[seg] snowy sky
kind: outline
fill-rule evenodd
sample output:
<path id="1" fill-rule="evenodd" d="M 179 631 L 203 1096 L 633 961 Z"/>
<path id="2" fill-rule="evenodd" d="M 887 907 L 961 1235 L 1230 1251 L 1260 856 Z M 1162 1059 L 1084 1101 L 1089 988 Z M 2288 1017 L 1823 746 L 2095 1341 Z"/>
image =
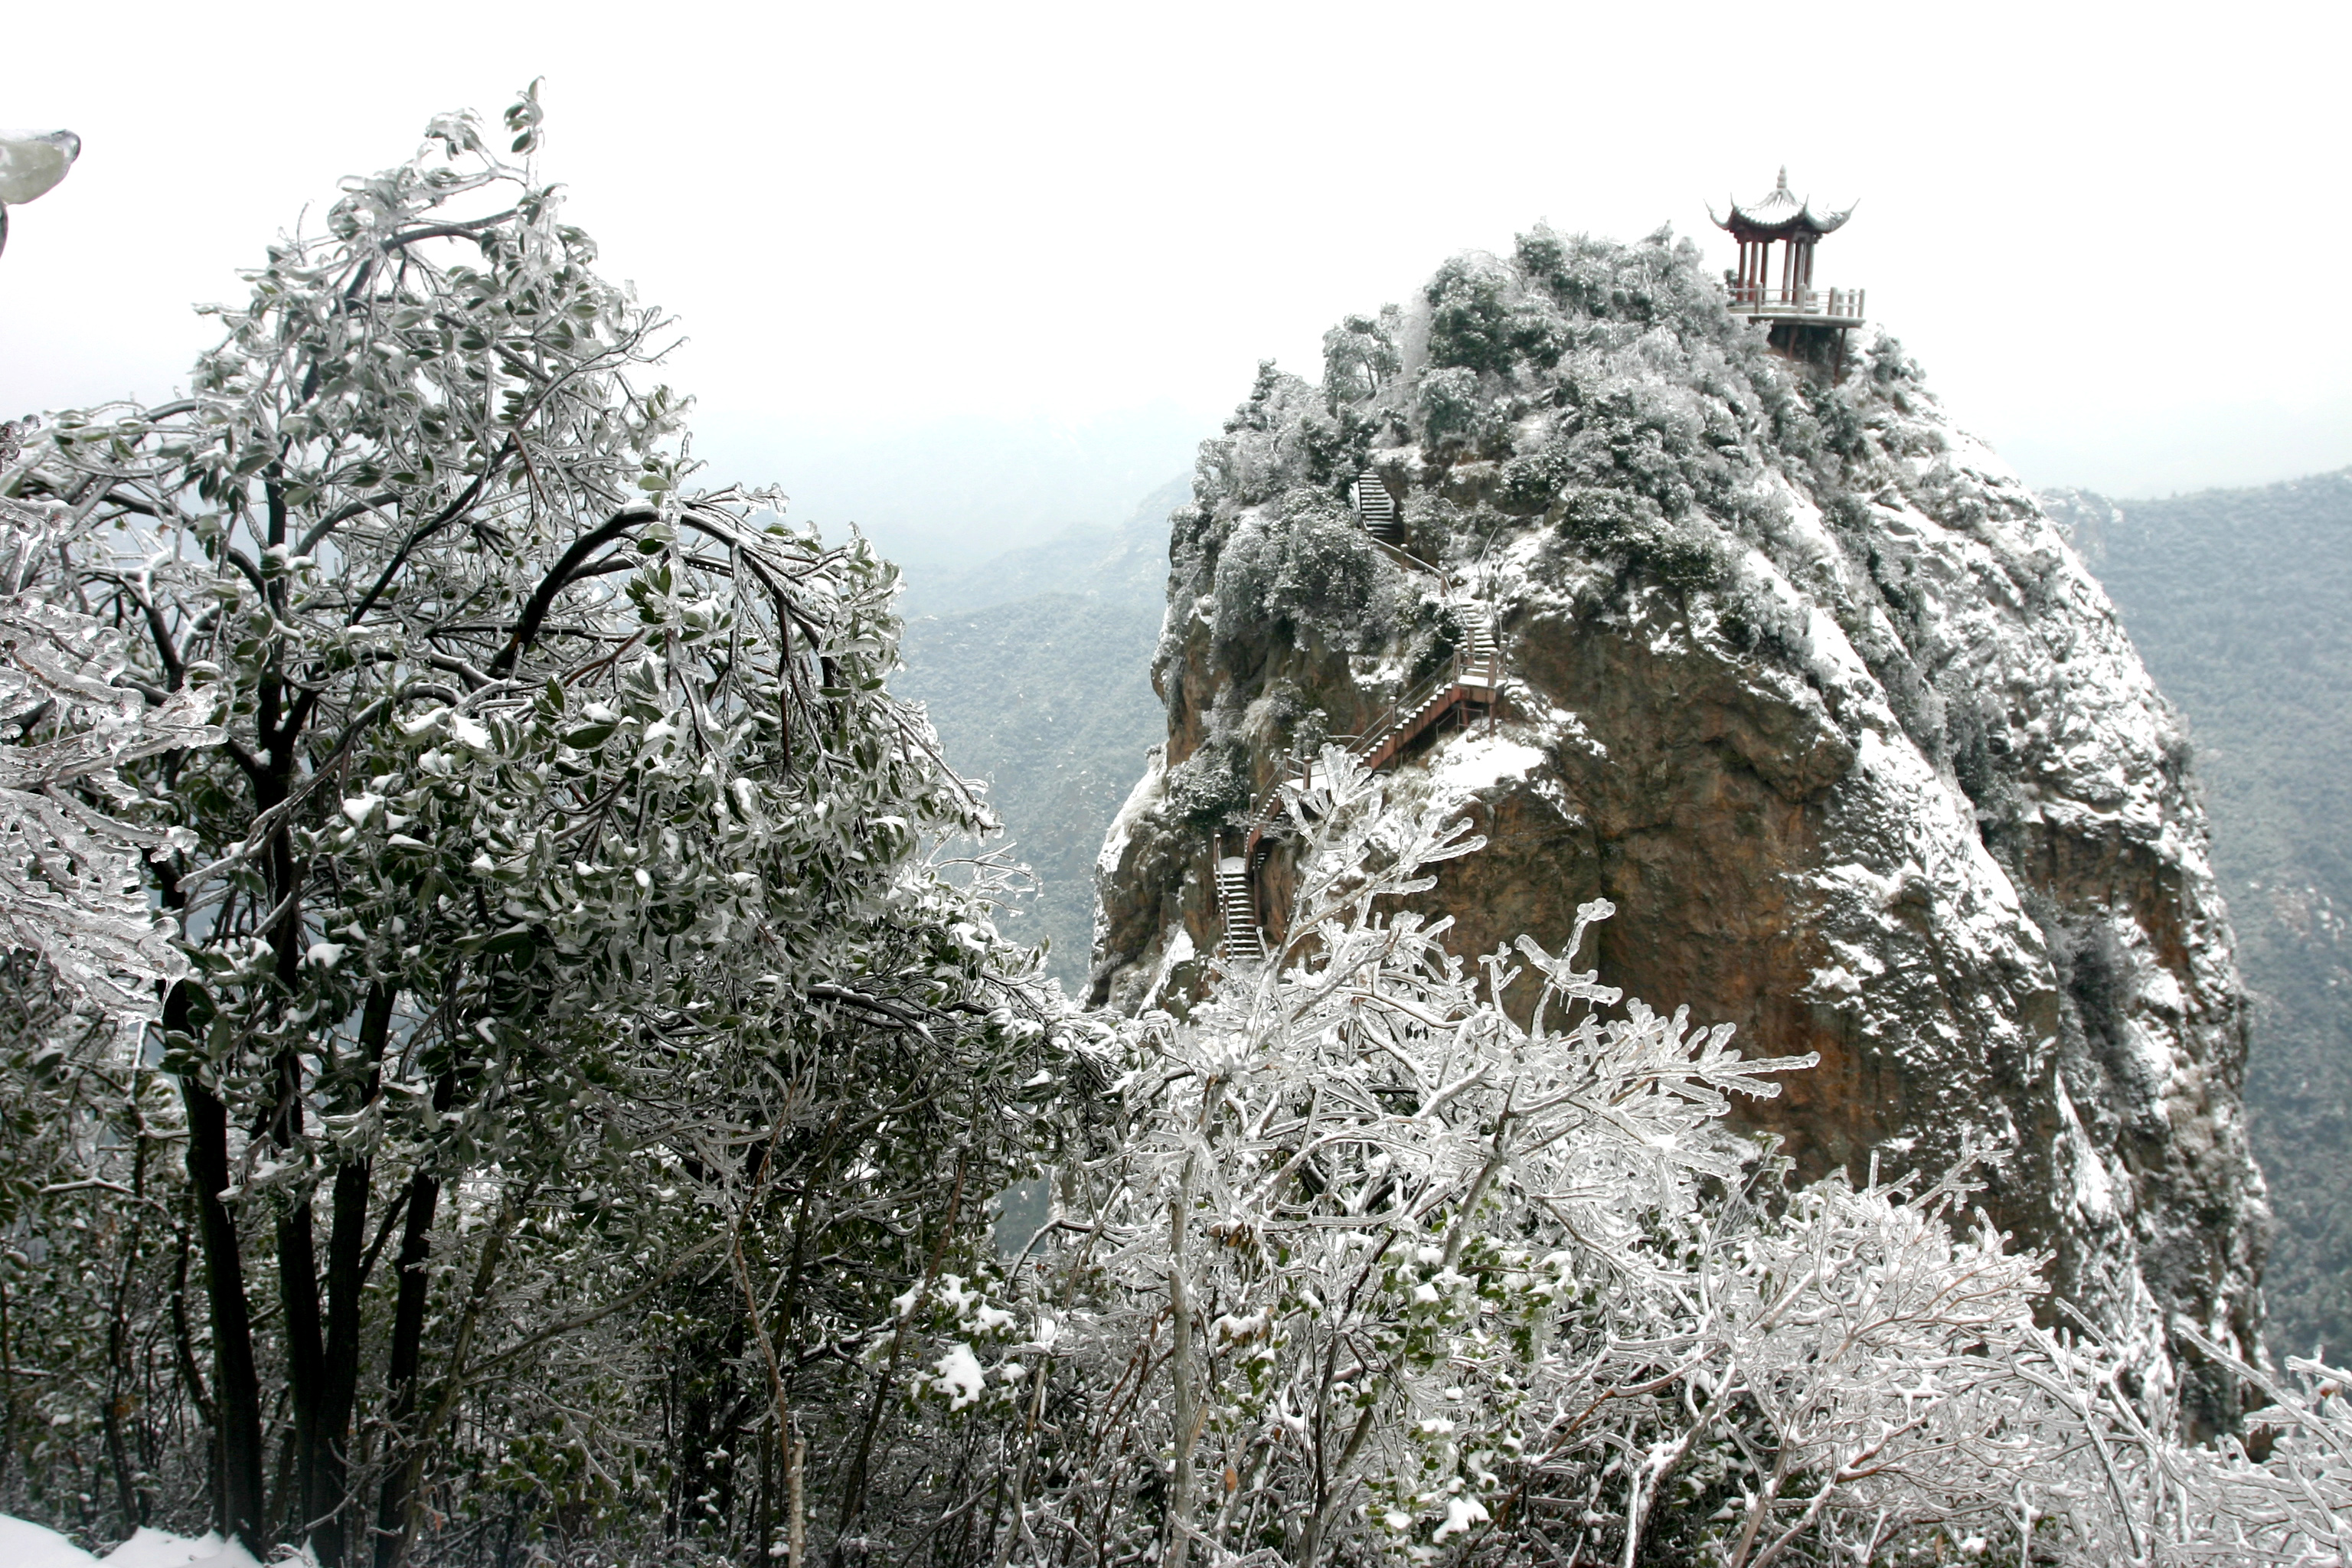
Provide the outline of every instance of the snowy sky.
<path id="1" fill-rule="evenodd" d="M 888 544 L 922 557 L 991 551 L 1061 526 L 1118 521 L 1241 396 L 1260 357 L 1315 375 L 1322 331 L 1343 313 L 1403 299 L 1452 251 L 1503 248 L 1533 220 L 1631 239 L 1668 222 L 1730 260 L 1705 205 L 1766 190 L 1784 162 L 1796 189 L 1860 211 L 1820 252 L 1818 281 L 1868 288 L 1870 308 L 1922 359 L 1950 407 L 2039 484 L 2080 483 L 2126 495 L 2271 480 L 2352 463 L 2352 316 L 2337 301 L 2352 241 L 2336 112 L 2352 12 L 2308 0 L 2200 8 L 2037 4 L 1931 7 L 1468 4 L 905 5 L 335 6 L 223 3 L 11 8 L 0 124 L 77 130 L 86 152 L 68 183 L 15 218 L 0 272 L 0 412 L 169 391 L 211 331 L 187 305 L 241 294 L 234 271 L 346 174 L 399 161 L 435 110 L 473 105 L 493 120 L 519 85 L 543 74 L 550 137 L 543 161 L 616 273 L 683 318 L 675 381 L 700 399 L 701 449 L 726 476 L 782 481 L 807 513 L 867 521 Z"/>

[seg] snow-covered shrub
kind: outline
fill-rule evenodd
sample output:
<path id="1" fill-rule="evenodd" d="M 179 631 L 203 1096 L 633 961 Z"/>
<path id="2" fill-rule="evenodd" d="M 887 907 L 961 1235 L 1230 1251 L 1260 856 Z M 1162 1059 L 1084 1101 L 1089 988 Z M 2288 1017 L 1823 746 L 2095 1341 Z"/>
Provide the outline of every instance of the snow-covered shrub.
<path id="1" fill-rule="evenodd" d="M 1428 440 L 1433 445 L 1471 441 L 1487 423 L 1488 402 L 1476 372 L 1462 366 L 1444 366 L 1425 370 L 1416 384 L 1416 404 Z"/>
<path id="2" fill-rule="evenodd" d="M 1247 808 L 1254 795 L 1244 750 L 1234 737 L 1212 736 L 1169 773 L 1164 791 L 1168 812 L 1177 819 L 1197 827 L 1214 826 Z"/>
<path id="3" fill-rule="evenodd" d="M 1236 973 L 1181 1018 L 1152 1012 L 1129 1025 L 1120 1125 L 1102 1154 L 1066 1172 L 1057 1240 L 1020 1281 L 1058 1337 L 1006 1352 L 1032 1383 L 1031 1407 L 1005 1439 L 1014 1531 L 1047 1561 L 1085 1541 L 1087 1552 L 1362 1560 L 1772 1561 L 1801 1542 L 1811 1555 L 2008 1517 L 2015 1467 L 2056 1451 L 2019 1405 L 2009 1359 L 2032 1348 L 2038 1263 L 1967 1217 L 1964 1184 L 1887 1180 L 1783 1190 L 1782 1166 L 1722 1126 L 1731 1095 L 1767 1095 L 1812 1058 L 1743 1061 L 1727 1037 L 1622 998 L 1575 963 L 1587 925 L 1612 911 L 1589 904 L 1564 953 L 1522 941 L 1468 967 L 1442 946 L 1446 929 L 1398 908 L 1439 863 L 1479 846 L 1440 810 L 1390 808 L 1381 784 L 1333 747 L 1289 807 L 1305 842 L 1286 947 L 1261 971 Z"/>
<path id="4" fill-rule="evenodd" d="M 1459 257 L 1445 262 L 1423 291 L 1430 311 L 1428 353 L 1431 364 L 1506 374 L 1522 361 L 1546 370 L 1559 362 L 1567 338 L 1556 313 L 1526 303 L 1510 270 L 1488 257 Z"/>
<path id="5" fill-rule="evenodd" d="M 1570 316 L 1613 328 L 1625 324 L 1644 326 L 1665 316 L 1726 341 L 1738 331 L 1720 286 L 1697 263 L 1696 252 L 1686 241 L 1675 247 L 1663 229 L 1634 247 L 1581 235 L 1564 237 L 1541 225 L 1518 237 L 1513 255 L 1517 271 Z"/>
<path id="6" fill-rule="evenodd" d="M 1220 647 L 1263 641 L 1269 634 L 1294 644 L 1318 638 L 1328 647 L 1353 650 L 1378 644 L 1392 626 L 1399 574 L 1342 504 L 1326 493 L 1301 485 L 1286 490 L 1276 504 L 1250 512 L 1226 541 L 1216 572 L 1214 635 Z"/>
<path id="7" fill-rule="evenodd" d="M 1391 305 L 1376 318 L 1352 314 L 1324 335 L 1325 389 L 1334 406 L 1364 401 L 1401 366 L 1396 340 L 1402 329 L 1401 313 Z"/>
<path id="8" fill-rule="evenodd" d="M 1679 593 L 1725 590 L 1736 580 L 1737 560 L 1721 530 L 1700 514 L 1687 513 L 1670 520 L 1651 498 L 1612 488 L 1576 487 L 1559 497 L 1557 530 L 1538 556 L 1556 576 L 1589 554 L 1612 555 L 1631 568 L 1645 571 Z"/>

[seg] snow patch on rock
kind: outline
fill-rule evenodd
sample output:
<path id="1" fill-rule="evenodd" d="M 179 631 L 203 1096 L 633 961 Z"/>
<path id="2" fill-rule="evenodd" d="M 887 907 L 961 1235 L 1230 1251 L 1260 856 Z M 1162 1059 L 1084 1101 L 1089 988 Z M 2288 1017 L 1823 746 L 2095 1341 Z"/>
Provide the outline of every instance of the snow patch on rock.
<path id="1" fill-rule="evenodd" d="M 1463 735 L 1450 740 L 1438 753 L 1428 772 L 1433 793 L 1441 797 L 1463 798 L 1507 781 L 1523 780 L 1548 763 L 1547 755 L 1540 748 L 1504 735 Z"/>
<path id="2" fill-rule="evenodd" d="M 1113 820 L 1097 859 L 1097 870 L 1103 876 L 1115 875 L 1130 841 L 1137 822 L 1159 804 L 1166 780 L 1165 746 L 1152 746 L 1147 753 L 1146 771 L 1129 794 Z"/>

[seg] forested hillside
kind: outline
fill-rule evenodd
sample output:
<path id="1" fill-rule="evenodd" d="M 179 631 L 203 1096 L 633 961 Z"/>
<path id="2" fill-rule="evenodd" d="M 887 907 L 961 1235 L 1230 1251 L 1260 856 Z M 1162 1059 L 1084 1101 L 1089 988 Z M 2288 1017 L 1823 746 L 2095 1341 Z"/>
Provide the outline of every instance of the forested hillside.
<path id="1" fill-rule="evenodd" d="M 777 489 L 704 485 L 662 363 L 672 323 L 608 279 L 540 172 L 536 86 L 502 117 L 438 116 L 411 160 L 343 183 L 319 231 L 280 237 L 175 401 L 58 410 L 0 436 L 0 1562 L 178 1561 L 201 1531 L 237 1560 L 348 1568 L 1525 1568 L 1533 1563 L 2339 1563 L 2352 1507 L 2352 1373 L 2305 1362 L 2283 1384 L 2246 1363 L 2261 1207 L 2236 1116 L 2239 988 L 2176 729 L 2095 584 L 2015 479 L 1955 430 L 1888 338 L 1833 385 L 1771 360 L 1686 246 L 1525 236 L 1515 261 L 1452 264 L 1412 317 L 1350 318 L 1320 389 L 1265 367 L 1161 538 L 1164 493 L 1132 525 L 913 587 L 869 545 L 784 516 Z M 994 822 L 960 768 L 984 769 L 1045 879 L 1036 922 L 1077 957 L 1090 829 L 1140 763 L 1108 837 L 1094 990 L 1135 975 L 1136 888 L 1166 885 L 1165 963 L 1134 1007 L 1084 1011 L 1003 931 L 1007 867 L 940 862 Z M 1195 872 L 1245 773 L 1318 743 L 1311 775 L 1283 777 L 1277 962 L 1209 928 Z M 1486 636 L 1488 719 L 1390 767 L 1325 725 Z M 1744 1016 L 1683 953 L 1746 953 L 1795 868 L 1820 951 L 1760 954 Z M 1342 499 L 1360 464 L 1394 489 L 1418 556 L 1378 552 Z M 1150 594 L 1173 584 L 1153 675 L 1174 723 L 1139 759 Z M 1017 1252 L 990 1220 L 1000 1194 L 1050 1176 L 1050 1199 Z"/>
<path id="2" fill-rule="evenodd" d="M 1024 941 L 1050 940 L 1049 970 L 1075 993 L 1086 975 L 1095 908 L 1092 858 L 1162 722 L 1149 675 L 1166 580 L 1167 514 L 1190 498 L 1190 480 L 1178 479 L 1150 493 L 1119 530 L 1081 533 L 998 557 L 965 572 L 910 571 L 902 605 L 908 616 L 898 691 L 926 705 L 953 766 L 990 785 L 990 801 L 1004 820 L 1010 851 L 1034 874 L 1034 889 L 1006 929 Z"/>
<path id="3" fill-rule="evenodd" d="M 2333 1352 L 2352 1342 L 2352 1196 L 2342 1179 L 2352 1133 L 2352 1019 L 2347 1019 L 2347 917 L 2352 907 L 2352 469 L 2270 487 L 2117 504 L 2080 491 L 2052 496 L 2161 686 L 2187 716 L 2213 826 L 2213 858 L 2240 939 L 2240 959 L 2256 1005 L 2246 1092 L 2254 1142 L 2279 1222 L 2265 1282 L 2275 1352 L 2300 1354 L 2323 1339 Z"/>

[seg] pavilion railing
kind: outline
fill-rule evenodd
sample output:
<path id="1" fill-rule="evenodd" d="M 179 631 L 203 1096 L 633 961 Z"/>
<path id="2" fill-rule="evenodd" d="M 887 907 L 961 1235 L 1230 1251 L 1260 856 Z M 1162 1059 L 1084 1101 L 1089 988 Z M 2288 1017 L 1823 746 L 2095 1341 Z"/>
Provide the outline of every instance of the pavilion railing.
<path id="1" fill-rule="evenodd" d="M 1736 310 L 1782 318 L 1853 321 L 1864 320 L 1865 289 L 1792 288 L 1749 284 L 1733 284 L 1730 289 L 1732 308 Z"/>

